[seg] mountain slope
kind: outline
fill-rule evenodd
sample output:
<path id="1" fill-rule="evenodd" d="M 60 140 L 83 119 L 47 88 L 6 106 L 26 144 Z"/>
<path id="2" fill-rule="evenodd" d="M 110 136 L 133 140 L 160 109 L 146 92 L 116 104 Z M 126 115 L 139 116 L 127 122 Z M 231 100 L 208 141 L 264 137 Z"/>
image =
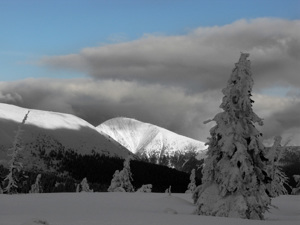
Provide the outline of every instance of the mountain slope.
<path id="1" fill-rule="evenodd" d="M 124 158 L 131 153 L 127 149 L 115 142 L 109 141 L 98 132 L 94 126 L 83 120 L 73 115 L 39 110 L 30 110 L 27 120 L 23 128 L 22 139 L 22 143 L 25 147 L 25 151 L 28 155 L 32 150 L 35 154 L 38 149 L 48 151 L 62 149 L 72 149 L 81 154 L 90 154 L 93 150 L 102 154 Z M 23 108 L 12 105 L 0 103 L 0 158 L 3 160 L 7 159 L 7 149 L 11 146 L 17 127 L 21 122 L 28 111 L 28 109 Z"/>
<path id="2" fill-rule="evenodd" d="M 145 155 L 150 158 L 154 154 L 160 158 L 163 156 L 172 156 L 178 153 L 184 153 L 189 151 L 193 151 L 201 153 L 206 149 L 204 143 L 175 133 L 165 129 L 148 123 L 144 123 L 134 119 L 120 117 L 118 118 L 111 119 L 99 125 L 97 129 L 99 132 L 116 141 L 128 149 L 133 153 L 140 155 Z"/>

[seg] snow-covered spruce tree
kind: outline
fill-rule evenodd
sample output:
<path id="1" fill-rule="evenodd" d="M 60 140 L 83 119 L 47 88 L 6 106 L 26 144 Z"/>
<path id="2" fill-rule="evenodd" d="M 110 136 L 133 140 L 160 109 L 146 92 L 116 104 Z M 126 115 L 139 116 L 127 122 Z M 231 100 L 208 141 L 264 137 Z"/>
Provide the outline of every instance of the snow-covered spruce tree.
<path id="1" fill-rule="evenodd" d="M 204 122 L 215 121 L 216 125 L 210 130 L 211 137 L 209 138 L 207 157 L 204 163 L 202 184 L 197 193 L 198 198 L 196 212 L 202 215 L 206 215 L 255 219 L 263 219 L 263 214 L 268 208 L 271 202 L 271 195 L 267 187 L 272 181 L 271 176 L 267 173 L 267 169 L 269 161 L 266 156 L 264 145 L 262 143 L 262 134 L 255 128 L 254 124 L 263 125 L 263 121 L 253 112 L 251 94 L 253 83 L 250 61 L 248 60 L 249 54 L 245 53 L 241 53 L 240 59 L 233 70 L 227 85 L 222 91 L 224 95 L 222 102 L 220 106 L 224 111 L 219 113 L 211 120 Z"/>
<path id="2" fill-rule="evenodd" d="M 170 197 L 171 195 L 171 184 L 165 191 L 166 194 L 167 192 Z"/>
<path id="3" fill-rule="evenodd" d="M 296 183 L 296 187 L 292 189 L 292 190 L 291 194 L 295 195 L 299 195 L 300 193 L 300 175 L 293 175 L 293 177 Z"/>
<path id="4" fill-rule="evenodd" d="M 152 184 L 145 184 L 147 185 L 143 185 L 135 192 L 141 192 L 148 193 L 152 192 Z"/>
<path id="5" fill-rule="evenodd" d="M 127 157 L 124 162 L 123 167 L 123 168 L 120 172 L 117 170 L 114 175 L 109 188 L 108 189 L 109 192 L 124 192 L 122 191 L 129 192 L 133 192 L 134 190 L 134 189 L 131 183 L 132 179 L 132 174 L 130 168 L 130 157 Z"/>
<path id="6" fill-rule="evenodd" d="M 80 184 L 77 184 L 76 187 L 76 191 L 77 193 L 80 192 Z"/>
<path id="7" fill-rule="evenodd" d="M 120 171 L 118 170 L 116 170 L 111 181 L 111 183 L 107 191 L 110 192 L 127 192 L 123 189 L 122 185 L 123 186 L 122 182 L 120 178 Z"/>
<path id="8" fill-rule="evenodd" d="M 20 161 L 21 155 L 20 157 L 20 152 L 23 148 L 21 142 L 21 136 L 23 131 L 22 128 L 26 121 L 28 117 L 28 115 L 30 111 L 28 111 L 26 115 L 24 117 L 21 124 L 19 125 L 14 138 L 12 147 L 8 150 L 8 155 L 12 158 L 9 162 L 9 172 L 6 177 L 5 176 L 4 182 L 6 182 L 6 185 L 4 189 L 4 192 L 8 194 L 12 194 L 17 193 L 18 184 L 18 175 L 20 172 L 22 168 L 22 164 Z"/>
<path id="9" fill-rule="evenodd" d="M 192 169 L 190 177 L 190 184 L 189 182 L 188 187 L 185 193 L 193 193 L 195 191 L 196 187 L 195 173 L 195 169 Z"/>
<path id="10" fill-rule="evenodd" d="M 80 184 L 81 188 L 81 192 L 93 192 L 93 190 L 89 188 L 89 184 L 88 183 L 87 178 L 83 178 L 83 179 Z"/>
<path id="11" fill-rule="evenodd" d="M 31 191 L 30 189 L 29 193 L 41 193 L 43 192 L 41 184 L 41 174 L 38 174 L 36 178 L 36 179 L 35 183 L 31 186 Z"/>
<path id="12" fill-rule="evenodd" d="M 266 156 L 269 159 L 268 174 L 270 174 L 272 180 L 268 185 L 268 190 L 272 197 L 276 197 L 280 195 L 283 195 L 288 193 L 285 187 L 285 186 L 289 186 L 287 180 L 288 182 L 288 178 L 286 175 L 281 169 L 280 160 L 282 157 L 284 148 L 281 147 L 281 142 L 282 138 L 280 136 L 276 136 L 274 139 L 274 143 L 272 147 L 268 149 Z"/>

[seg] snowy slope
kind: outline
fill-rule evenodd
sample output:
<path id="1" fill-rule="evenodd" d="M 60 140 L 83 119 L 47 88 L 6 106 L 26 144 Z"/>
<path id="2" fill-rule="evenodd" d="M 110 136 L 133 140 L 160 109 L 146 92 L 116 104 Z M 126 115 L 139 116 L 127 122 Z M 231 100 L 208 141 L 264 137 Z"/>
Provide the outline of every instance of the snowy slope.
<path id="1" fill-rule="evenodd" d="M 54 150 L 62 146 L 66 149 L 72 149 L 77 151 L 78 153 L 85 154 L 91 153 L 92 150 L 109 155 L 122 157 L 126 157 L 130 152 L 122 146 L 115 142 L 109 141 L 98 132 L 94 126 L 83 120 L 73 115 L 39 110 L 30 110 L 30 113 L 23 129 L 24 130 L 22 137 L 23 145 L 26 145 L 26 151 L 30 151 L 42 145 L 47 148 Z M 21 122 L 29 109 L 22 108 L 12 105 L 0 103 L 0 145 L 1 149 L 0 154 L 0 159 L 5 159 L 7 149 L 12 143 L 17 127 Z"/>
<path id="2" fill-rule="evenodd" d="M 169 197 L 164 193 L 54 193 L 50 194 L 34 194 L 8 195 L 0 194 L 0 225 L 104 225 L 186 225 L 217 225 L 215 224 L 230 225 L 295 225 L 300 223 L 300 196 L 280 196 L 272 201 L 273 205 L 278 208 L 273 208 L 265 214 L 266 221 L 252 220 L 194 215 L 195 205 L 192 205 L 191 194 L 173 194 Z"/>
<path id="3" fill-rule="evenodd" d="M 135 154 L 138 154 L 150 156 L 153 154 L 160 156 L 165 155 L 173 155 L 177 152 L 183 153 L 192 150 L 199 152 L 204 152 L 205 147 L 204 143 L 175 133 L 165 129 L 148 123 L 144 123 L 134 119 L 128 118 L 119 117 L 107 121 L 99 125 L 97 129 L 100 133 L 105 134 L 115 140 Z"/>

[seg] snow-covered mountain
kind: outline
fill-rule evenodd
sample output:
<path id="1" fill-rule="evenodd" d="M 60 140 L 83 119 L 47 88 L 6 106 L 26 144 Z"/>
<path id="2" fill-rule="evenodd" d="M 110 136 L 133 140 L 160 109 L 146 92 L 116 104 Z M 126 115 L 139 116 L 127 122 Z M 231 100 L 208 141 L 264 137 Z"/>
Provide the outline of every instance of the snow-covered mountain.
<path id="1" fill-rule="evenodd" d="M 98 132 L 95 127 L 84 120 L 73 115 L 39 110 L 27 109 L 8 104 L 0 103 L 0 163 L 7 160 L 7 149 L 11 146 L 18 126 L 22 121 L 26 113 L 30 111 L 28 118 L 23 128 L 22 139 L 22 145 L 24 145 L 26 153 L 34 152 L 36 154 L 36 150 L 43 151 L 48 151 L 62 149 L 66 150 L 71 149 L 81 154 L 90 154 L 93 150 L 98 153 L 124 158 L 132 153 L 118 143 L 111 140 L 110 141 Z"/>
<path id="2" fill-rule="evenodd" d="M 163 156 L 173 156 L 177 153 L 181 153 L 180 154 L 192 151 L 199 153 L 205 153 L 206 148 L 203 142 L 192 139 L 175 133 L 168 130 L 152 124 L 146 123 L 131 118 L 118 117 L 109 120 L 101 124 L 97 128 L 97 130 L 104 135 L 118 142 L 122 145 L 128 149 L 133 153 L 149 157 L 156 155 L 159 159 Z"/>

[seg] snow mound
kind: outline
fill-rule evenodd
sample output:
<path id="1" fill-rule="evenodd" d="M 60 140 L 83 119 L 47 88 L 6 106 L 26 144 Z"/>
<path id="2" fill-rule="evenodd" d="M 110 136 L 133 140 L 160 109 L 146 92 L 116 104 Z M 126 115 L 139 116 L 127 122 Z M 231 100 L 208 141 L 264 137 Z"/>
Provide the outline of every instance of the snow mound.
<path id="1" fill-rule="evenodd" d="M 177 214 L 179 213 L 175 210 L 170 208 L 166 208 L 164 211 L 165 213 L 170 214 Z"/>
<path id="2" fill-rule="evenodd" d="M 160 197 L 162 198 L 157 199 L 157 202 L 161 204 L 172 205 L 179 205 L 177 204 L 182 205 L 194 205 L 189 201 L 180 197 L 175 196 L 171 195 L 172 196 L 167 195 L 169 196 Z"/>
<path id="3" fill-rule="evenodd" d="M 21 224 L 22 225 L 50 225 L 46 220 L 42 219 L 32 219 L 26 222 Z"/>
<path id="4" fill-rule="evenodd" d="M 285 224 L 292 225 L 298 225 L 300 221 L 300 210 L 299 208 L 300 196 L 281 196 L 273 200 L 273 204 L 278 208 L 272 208 L 265 215 L 265 221 L 249 220 L 234 218 L 203 216 L 193 215 L 196 206 L 192 204 L 191 194 L 172 194 L 171 199 L 164 193 L 96 193 L 86 192 L 84 193 L 64 193 L 13 195 L 0 195 L 0 225 L 42 225 L 29 218 L 38 218 L 38 221 L 47 222 L 51 225 L 105 225 L 109 224 L 138 225 L 181 225 L 185 224 L 192 225 L 197 225 L 201 224 L 210 225 L 216 224 L 229 225 L 255 225 L 259 224 L 264 225 L 281 225 Z M 178 214 L 168 213 L 168 208 L 177 212 Z"/>

